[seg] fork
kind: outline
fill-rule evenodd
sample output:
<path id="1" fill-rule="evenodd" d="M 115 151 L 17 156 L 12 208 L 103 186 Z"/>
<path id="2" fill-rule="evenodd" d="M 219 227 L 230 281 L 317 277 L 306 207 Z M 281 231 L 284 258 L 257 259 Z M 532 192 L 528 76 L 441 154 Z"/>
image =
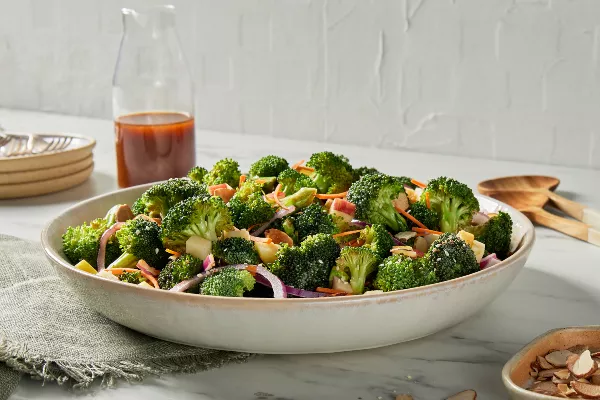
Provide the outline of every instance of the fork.
<path id="1" fill-rule="evenodd" d="M 33 135 L 31 134 L 26 136 L 18 135 L 4 135 L 0 134 L 0 145 L 3 137 L 7 137 L 8 141 L 3 145 L 4 149 L 3 154 L 7 157 L 15 156 L 39 154 L 47 152 L 59 151 L 64 149 L 69 146 L 73 138 L 66 136 L 47 136 Z M 11 146 L 7 149 L 7 144 L 12 142 Z"/>

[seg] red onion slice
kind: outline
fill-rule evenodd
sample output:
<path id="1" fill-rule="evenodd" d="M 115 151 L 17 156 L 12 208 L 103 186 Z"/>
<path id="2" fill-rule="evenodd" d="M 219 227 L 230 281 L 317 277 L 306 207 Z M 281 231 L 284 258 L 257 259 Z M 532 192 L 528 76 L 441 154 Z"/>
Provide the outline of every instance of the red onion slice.
<path id="1" fill-rule="evenodd" d="M 136 267 L 142 271 L 155 277 L 156 277 L 160 274 L 160 270 L 156 269 L 152 267 L 144 260 L 139 260 L 137 264 L 136 263 Z"/>
<path id="2" fill-rule="evenodd" d="M 256 270 L 257 274 L 260 275 L 268 280 L 273 290 L 274 298 L 279 299 L 283 299 L 287 298 L 287 291 L 285 286 L 281 280 L 275 275 L 269 271 L 261 265 L 257 265 Z"/>
<path id="3" fill-rule="evenodd" d="M 120 230 L 124 223 L 122 222 L 117 222 L 109 228 L 105 230 L 100 239 L 99 250 L 97 258 L 97 271 L 100 272 L 105 269 L 105 263 L 106 247 L 109 240 L 118 230 Z"/>
<path id="4" fill-rule="evenodd" d="M 209 270 L 215 266 L 215 262 L 213 254 L 212 253 L 208 255 L 203 262 L 203 267 L 204 271 L 208 271 Z"/>
<path id="5" fill-rule="evenodd" d="M 300 289 L 295 288 L 287 285 L 283 285 L 287 293 L 287 294 L 302 298 L 311 298 L 328 297 L 329 295 L 325 293 L 311 291 Z M 270 281 L 258 274 L 255 277 L 257 283 L 261 284 L 267 287 L 272 288 Z"/>
<path id="6" fill-rule="evenodd" d="M 355 219 L 353 219 L 350 223 L 350 224 L 360 228 L 364 228 L 367 226 L 371 226 L 371 224 L 366 222 Z"/>
<path id="7" fill-rule="evenodd" d="M 169 291 L 176 292 L 184 292 L 194 286 L 200 283 L 207 277 L 215 274 L 223 269 L 224 267 L 218 268 L 213 268 L 207 271 L 202 272 L 194 277 L 190 279 L 182 281 L 172 287 Z"/>
<path id="8" fill-rule="evenodd" d="M 485 224 L 490 218 L 488 215 L 483 212 L 478 212 L 473 215 L 472 221 L 471 223 L 476 226 Z"/>
<path id="9" fill-rule="evenodd" d="M 483 258 L 480 262 L 480 269 L 484 269 L 489 268 L 501 262 L 501 260 L 497 257 L 495 253 L 493 253 Z"/>
<path id="10" fill-rule="evenodd" d="M 296 210 L 295 206 L 290 206 L 286 209 L 282 209 L 278 210 L 275 214 L 269 221 L 258 228 L 249 235 L 253 236 L 258 236 L 264 232 L 272 223 L 278 219 L 280 219 L 292 213 Z"/>

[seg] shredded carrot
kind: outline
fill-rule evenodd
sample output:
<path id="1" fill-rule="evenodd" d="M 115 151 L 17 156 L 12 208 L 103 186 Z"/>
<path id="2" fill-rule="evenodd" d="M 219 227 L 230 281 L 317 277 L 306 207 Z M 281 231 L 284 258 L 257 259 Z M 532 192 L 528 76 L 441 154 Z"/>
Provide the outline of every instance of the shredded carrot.
<path id="1" fill-rule="evenodd" d="M 414 217 L 404 210 L 399 207 L 395 206 L 396 210 L 399 212 L 404 216 L 410 220 L 415 224 L 422 228 L 426 228 L 426 226 L 419 221 Z"/>
<path id="2" fill-rule="evenodd" d="M 254 182 L 258 183 L 259 184 L 263 184 L 267 182 L 266 179 L 258 178 L 253 180 L 255 181 Z"/>
<path id="3" fill-rule="evenodd" d="M 303 164 L 304 164 L 305 160 L 301 160 L 299 161 L 293 165 L 292 165 L 291 169 L 296 169 Z"/>
<path id="4" fill-rule="evenodd" d="M 155 277 L 150 274 L 145 272 L 141 270 L 139 270 L 142 275 L 143 276 L 149 281 L 151 282 L 153 286 L 157 289 L 160 289 L 159 285 Z"/>
<path id="5" fill-rule="evenodd" d="M 429 192 L 425 192 L 425 195 L 426 205 L 429 210 L 431 208 Z"/>
<path id="6" fill-rule="evenodd" d="M 417 186 L 421 188 L 426 188 L 427 186 L 427 185 L 415 179 L 411 179 L 411 183 L 412 183 Z"/>
<path id="7" fill-rule="evenodd" d="M 257 271 L 257 267 L 253 265 L 250 265 L 246 267 L 246 270 L 252 274 L 253 276 L 256 275 Z"/>
<path id="8" fill-rule="evenodd" d="M 361 230 L 355 230 L 351 231 L 348 231 L 336 234 L 333 235 L 334 238 L 339 237 L 340 237 L 344 236 L 361 232 Z"/>
<path id="9" fill-rule="evenodd" d="M 419 233 L 435 234 L 439 235 L 443 234 L 443 232 L 432 230 L 425 228 L 412 227 L 412 231 Z"/>
<path id="10" fill-rule="evenodd" d="M 181 256 L 181 253 L 178 252 L 170 249 L 165 249 L 166 252 L 173 255 L 178 258 L 179 257 Z"/>
<path id="11" fill-rule="evenodd" d="M 324 200 L 329 199 L 342 198 L 346 197 L 346 196 L 348 192 L 347 191 L 345 192 L 333 194 L 318 194 L 315 196 L 319 199 L 323 199 Z"/>
<path id="12" fill-rule="evenodd" d="M 246 179 L 246 175 L 242 175 L 244 174 L 240 175 L 239 182 L 239 187 L 240 187 L 245 183 Z"/>
<path id="13" fill-rule="evenodd" d="M 310 167 L 303 166 L 299 166 L 294 169 L 298 172 L 307 175 L 311 175 L 315 170 L 314 168 Z"/>
<path id="14" fill-rule="evenodd" d="M 115 275 L 120 275 L 126 272 L 141 272 L 140 270 L 132 268 L 109 268 L 105 270 Z"/>
<path id="15" fill-rule="evenodd" d="M 316 290 L 316 292 L 332 294 L 348 294 L 348 293 L 342 290 L 333 289 L 329 288 L 321 287 L 317 287 Z"/>
<path id="16" fill-rule="evenodd" d="M 274 193 L 274 200 L 277 205 L 282 208 L 287 210 L 290 208 L 288 207 L 287 207 L 282 204 L 281 203 L 279 199 L 279 195 L 281 187 L 281 184 L 278 184 L 275 189 L 273 193 Z"/>

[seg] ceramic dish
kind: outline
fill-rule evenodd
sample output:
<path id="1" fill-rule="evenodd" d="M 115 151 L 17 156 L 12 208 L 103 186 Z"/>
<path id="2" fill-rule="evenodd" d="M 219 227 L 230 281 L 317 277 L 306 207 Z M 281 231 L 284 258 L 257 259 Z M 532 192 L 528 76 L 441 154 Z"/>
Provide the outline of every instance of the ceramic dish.
<path id="1" fill-rule="evenodd" d="M 535 361 L 537 355 L 543 356 L 551 350 L 564 350 L 572 347 L 576 345 L 585 345 L 598 348 L 600 347 L 600 326 L 585 326 L 583 327 L 570 327 L 551 330 L 536 338 L 517 353 L 506 363 L 502 371 L 502 380 L 509 393 L 512 400 L 528 400 L 557 399 L 558 397 L 535 393 L 525 389 L 533 380 L 529 375 L 531 362 Z"/>
<path id="2" fill-rule="evenodd" d="M 41 181 L 63 177 L 84 170 L 93 164 L 93 158 L 92 154 L 88 154 L 84 159 L 63 165 L 47 168 L 25 171 L 21 171 L 0 173 L 0 185 L 18 184 L 32 182 Z"/>
<path id="3" fill-rule="evenodd" d="M 84 159 L 91 154 L 96 143 L 94 139 L 80 135 L 68 133 L 63 134 L 59 133 L 46 135 L 59 136 L 69 136 L 74 138 L 67 148 L 61 151 L 41 154 L 10 157 L 4 157 L 0 156 L 0 173 L 23 171 L 36 170 L 65 165 Z M 25 133 L 10 132 L 24 135 Z"/>
<path id="4" fill-rule="evenodd" d="M 98 196 L 74 206 L 60 214 L 45 227 L 41 237 L 46 254 L 64 281 L 78 294 L 79 298 L 101 314 L 121 324 L 154 337 L 185 344 L 220 349 L 264 353 L 322 353 L 364 349 L 389 345 L 423 337 L 459 323 L 482 309 L 507 288 L 524 265 L 531 250 L 535 237 L 533 226 L 525 216 L 512 208 L 486 197 L 478 196 L 483 209 L 494 210 L 499 205 L 510 213 L 517 227 L 523 234 L 518 250 L 511 257 L 492 267 L 468 276 L 424 287 L 371 295 L 309 299 L 230 298 L 181 293 L 139 287 L 117 281 L 107 280 L 76 269 L 66 260 L 61 250 L 61 236 L 68 226 L 79 224 L 105 214 L 116 203 L 133 203 L 150 185 L 143 185 Z"/>
<path id="5" fill-rule="evenodd" d="M 68 189 L 78 185 L 84 182 L 89 178 L 93 171 L 94 166 L 92 161 L 92 164 L 77 172 L 57 178 L 33 182 L 14 184 L 0 185 L 0 199 L 5 199 L 29 197 L 52 193 Z"/>

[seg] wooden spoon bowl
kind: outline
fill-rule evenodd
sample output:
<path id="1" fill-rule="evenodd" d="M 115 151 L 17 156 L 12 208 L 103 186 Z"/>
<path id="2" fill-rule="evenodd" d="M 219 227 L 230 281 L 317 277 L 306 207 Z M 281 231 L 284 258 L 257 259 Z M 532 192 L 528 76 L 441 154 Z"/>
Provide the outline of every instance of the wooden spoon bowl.
<path id="1" fill-rule="evenodd" d="M 509 176 L 492 179 L 480 182 L 478 186 L 478 190 L 485 195 L 493 191 L 520 190 L 534 190 L 538 189 L 554 191 L 561 181 L 558 178 L 549 176 L 529 175 L 525 175 L 521 176 Z"/>

